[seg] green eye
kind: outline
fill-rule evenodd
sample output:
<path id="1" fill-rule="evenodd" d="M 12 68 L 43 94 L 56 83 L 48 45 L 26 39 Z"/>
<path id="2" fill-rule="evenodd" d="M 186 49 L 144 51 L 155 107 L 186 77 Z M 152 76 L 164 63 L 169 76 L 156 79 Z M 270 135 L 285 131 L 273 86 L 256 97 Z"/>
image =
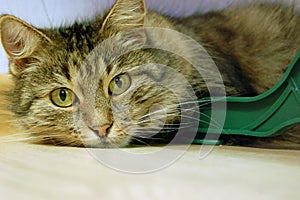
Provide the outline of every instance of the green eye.
<path id="1" fill-rule="evenodd" d="M 66 108 L 72 106 L 73 103 L 75 99 L 75 95 L 70 89 L 64 88 L 59 88 L 61 89 L 57 89 L 52 92 L 51 91 L 50 97 L 53 104 L 59 107 Z"/>
<path id="2" fill-rule="evenodd" d="M 124 74 L 117 76 L 110 82 L 109 86 L 109 90 L 111 94 L 115 95 L 119 95 L 127 91 L 131 84 L 131 80 L 129 76 L 130 75 Z"/>

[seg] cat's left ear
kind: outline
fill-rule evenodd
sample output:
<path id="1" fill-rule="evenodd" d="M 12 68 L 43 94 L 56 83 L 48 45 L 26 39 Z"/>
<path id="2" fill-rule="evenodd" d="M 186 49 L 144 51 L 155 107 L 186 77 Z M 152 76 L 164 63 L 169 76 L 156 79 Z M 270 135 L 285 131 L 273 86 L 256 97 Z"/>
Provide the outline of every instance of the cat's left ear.
<path id="1" fill-rule="evenodd" d="M 30 57 L 36 52 L 43 42 L 48 43 L 52 41 L 43 33 L 39 30 L 34 27 L 15 17 L 11 15 L 2 15 L 0 18 L 0 40 L 5 51 L 8 57 L 10 65 L 10 71 L 13 75 L 18 76 L 24 69 Z"/>
<path id="2" fill-rule="evenodd" d="M 117 0 L 117 1 L 108 14 L 105 19 L 102 25 L 100 32 L 105 34 L 108 36 L 110 36 L 119 32 L 127 31 L 138 28 L 142 28 L 144 25 L 145 18 L 146 14 L 146 8 L 144 0 Z"/>

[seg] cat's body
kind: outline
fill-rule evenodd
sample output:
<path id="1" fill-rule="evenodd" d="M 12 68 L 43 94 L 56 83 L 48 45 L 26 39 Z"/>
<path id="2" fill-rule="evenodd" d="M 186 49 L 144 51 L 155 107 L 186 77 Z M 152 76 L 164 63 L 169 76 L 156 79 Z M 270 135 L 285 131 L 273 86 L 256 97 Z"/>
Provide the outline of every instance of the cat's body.
<path id="1" fill-rule="evenodd" d="M 52 143 L 60 145 L 87 146 L 100 147 L 125 146 L 132 141 L 152 138 L 149 135 L 160 131 L 160 135 L 168 135 L 170 129 L 175 130 L 179 122 L 180 115 L 178 95 L 184 98 L 188 93 L 185 86 L 162 69 L 156 66 L 149 72 L 135 67 L 151 63 L 158 63 L 169 66 L 190 82 L 198 99 L 209 94 L 203 78 L 191 64 L 176 55 L 160 50 L 141 49 L 145 43 L 155 39 L 146 31 L 129 32 L 134 28 L 154 27 L 178 31 L 191 37 L 203 46 L 215 62 L 222 75 L 226 89 L 227 95 L 240 96 L 252 96 L 263 92 L 272 87 L 281 77 L 292 58 L 300 49 L 300 15 L 291 8 L 275 4 L 254 4 L 239 8 L 232 8 L 209 14 L 180 19 L 172 19 L 153 12 L 146 13 L 143 0 L 119 0 L 110 11 L 92 21 L 77 23 L 70 27 L 39 30 L 11 16 L 4 15 L 0 19 L 1 39 L 10 61 L 10 71 L 14 76 L 15 88 L 9 95 L 10 107 L 18 121 L 20 126 L 30 133 L 35 142 Z M 300 135 L 295 131 L 276 138 L 261 139 L 240 137 L 224 138 L 227 143 L 280 147 L 300 148 Z M 96 50 L 97 45 L 111 37 L 115 37 L 114 41 L 106 43 Z M 160 85 L 169 86 L 176 84 L 177 94 Z M 128 48 L 128 46 L 135 49 L 125 54 L 122 48 Z M 191 51 L 178 41 L 179 49 Z M 213 86 L 216 91 L 223 86 L 219 82 Z M 124 53 L 121 57 L 114 57 L 117 51 Z M 158 40 L 167 41 L 163 36 L 156 36 Z M 176 38 L 168 38 L 171 43 L 176 43 Z M 128 30 L 129 34 L 121 35 Z M 203 67 L 208 63 L 202 62 Z M 68 97 L 73 94 L 76 98 Z"/>

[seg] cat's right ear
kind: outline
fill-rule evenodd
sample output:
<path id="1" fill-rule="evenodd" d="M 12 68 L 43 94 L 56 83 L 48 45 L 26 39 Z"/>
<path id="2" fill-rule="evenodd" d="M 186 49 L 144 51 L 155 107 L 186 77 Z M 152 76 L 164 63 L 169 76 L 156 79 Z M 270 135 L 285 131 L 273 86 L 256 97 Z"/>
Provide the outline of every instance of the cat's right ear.
<path id="1" fill-rule="evenodd" d="M 34 27 L 15 17 L 11 15 L 2 15 L 0 18 L 0 39 L 3 47 L 8 57 L 9 61 L 10 69 L 10 73 L 16 76 L 18 76 L 22 70 L 23 71 L 26 66 L 27 62 L 32 55 L 38 50 L 38 48 L 42 42 L 51 42 L 51 40 L 44 34 L 40 31 Z"/>
<path id="2" fill-rule="evenodd" d="M 126 31 L 131 30 L 137 28 L 142 28 L 144 25 L 146 13 L 146 8 L 145 1 L 143 0 L 117 0 L 116 2 L 106 17 L 103 23 L 101 28 L 100 33 L 108 33 L 109 36 L 118 32 Z"/>

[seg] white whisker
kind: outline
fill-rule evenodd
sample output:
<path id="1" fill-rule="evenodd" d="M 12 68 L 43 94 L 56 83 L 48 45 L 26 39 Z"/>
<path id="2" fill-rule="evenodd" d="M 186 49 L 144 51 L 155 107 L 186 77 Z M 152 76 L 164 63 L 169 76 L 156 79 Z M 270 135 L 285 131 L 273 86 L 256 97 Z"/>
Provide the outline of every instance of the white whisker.
<path id="1" fill-rule="evenodd" d="M 222 128 L 224 126 L 220 126 L 222 125 L 217 121 L 213 119 L 209 116 L 203 113 L 200 114 L 208 118 L 209 120 L 210 118 L 210 122 L 209 122 L 202 120 L 200 121 L 203 122 L 204 122 L 209 125 L 210 124 L 211 124 L 216 127 L 218 128 Z"/>

